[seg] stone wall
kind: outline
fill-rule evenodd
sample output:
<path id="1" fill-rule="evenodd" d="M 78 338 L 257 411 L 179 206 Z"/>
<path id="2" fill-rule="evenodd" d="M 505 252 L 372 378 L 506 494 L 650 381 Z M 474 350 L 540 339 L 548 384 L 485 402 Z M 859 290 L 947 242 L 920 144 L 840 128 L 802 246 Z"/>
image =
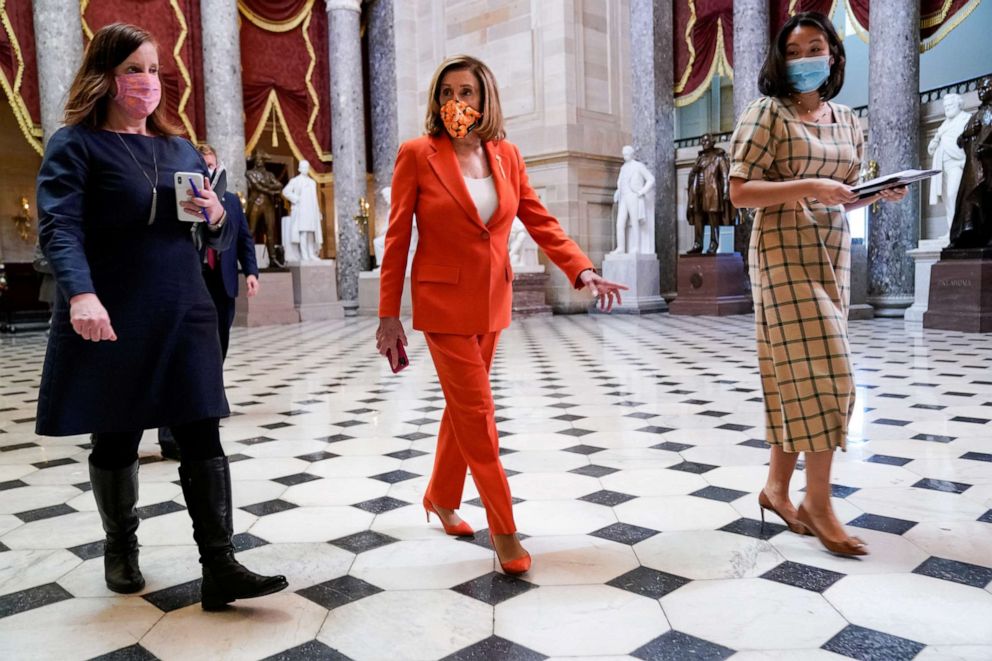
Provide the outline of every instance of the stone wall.
<path id="1" fill-rule="evenodd" d="M 530 179 L 551 212 L 558 216 L 563 226 L 597 264 L 612 246 L 611 206 L 622 146 L 630 141 L 630 72 L 627 39 L 629 32 L 629 1 L 625 0 L 412 0 L 395 4 L 396 50 L 412 56 L 397 58 L 398 118 L 400 141 L 422 134 L 428 84 L 436 67 L 445 57 L 463 53 L 479 57 L 493 69 L 498 82 L 510 140 L 519 146 L 527 162 Z M 559 271 L 552 269 L 550 301 L 558 312 L 585 310 L 589 297 L 575 293 Z"/>

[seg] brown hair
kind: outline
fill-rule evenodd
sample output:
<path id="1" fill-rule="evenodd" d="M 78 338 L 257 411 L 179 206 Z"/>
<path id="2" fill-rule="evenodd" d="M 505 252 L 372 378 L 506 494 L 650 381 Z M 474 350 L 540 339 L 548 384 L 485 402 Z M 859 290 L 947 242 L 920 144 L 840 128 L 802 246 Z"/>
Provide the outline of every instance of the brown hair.
<path id="1" fill-rule="evenodd" d="M 83 61 L 72 83 L 65 108 L 64 122 L 68 125 L 83 125 L 93 128 L 99 128 L 106 122 L 108 105 L 114 78 L 113 70 L 144 43 L 155 43 L 150 33 L 139 27 L 122 23 L 115 23 L 106 26 L 97 31 L 86 50 Z M 179 135 L 181 131 L 168 120 L 164 100 L 165 91 L 163 85 L 162 100 L 147 120 L 147 126 L 150 132 L 161 135 Z"/>
<path id="2" fill-rule="evenodd" d="M 846 60 L 845 49 L 831 20 L 826 16 L 817 12 L 802 12 L 790 18 L 781 29 L 769 51 L 759 76 L 758 85 L 759 90 L 763 95 L 782 98 L 797 92 L 788 81 L 786 58 L 788 39 L 793 30 L 801 26 L 813 27 L 824 33 L 827 39 L 830 53 L 834 61 L 828 78 L 819 89 L 821 97 L 826 100 L 832 99 L 840 92 L 843 85 Z"/>
<path id="3" fill-rule="evenodd" d="M 481 107 L 482 115 L 477 126 L 474 130 L 482 140 L 498 142 L 506 138 L 506 134 L 496 81 L 492 72 L 486 64 L 476 58 L 466 55 L 457 55 L 442 62 L 434 74 L 429 88 L 426 118 L 426 133 L 436 136 L 444 132 L 444 125 L 440 117 L 440 105 L 441 83 L 445 75 L 452 71 L 471 71 L 479 82 L 482 100 Z"/>
<path id="4" fill-rule="evenodd" d="M 202 143 L 196 147 L 201 155 L 212 155 L 216 156 L 217 152 L 211 144 L 207 143 Z"/>

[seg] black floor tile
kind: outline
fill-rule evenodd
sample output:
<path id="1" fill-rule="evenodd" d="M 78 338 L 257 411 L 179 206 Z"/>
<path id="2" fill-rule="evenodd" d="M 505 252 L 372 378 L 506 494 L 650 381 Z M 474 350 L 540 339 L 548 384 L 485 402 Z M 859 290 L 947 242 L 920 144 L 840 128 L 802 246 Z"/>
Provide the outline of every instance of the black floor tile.
<path id="1" fill-rule="evenodd" d="M 689 583 L 692 580 L 641 566 L 608 582 L 608 585 L 654 599 L 658 599 Z"/>
<path id="2" fill-rule="evenodd" d="M 967 452 L 959 458 L 966 460 L 978 461 L 985 462 L 992 462 L 992 454 L 987 453 L 971 452 Z"/>
<path id="3" fill-rule="evenodd" d="M 496 572 L 493 572 L 453 587 L 454 591 L 479 600 L 491 605 L 495 605 L 536 588 L 537 586 L 521 579 Z"/>
<path id="4" fill-rule="evenodd" d="M 277 513 L 297 508 L 297 505 L 280 499 L 275 499 L 242 507 L 240 509 L 259 517 Z"/>
<path id="5" fill-rule="evenodd" d="M 598 478 L 617 472 L 619 469 L 596 465 L 590 465 L 577 468 L 568 472 Z"/>
<path id="6" fill-rule="evenodd" d="M 978 520 L 979 522 L 992 523 L 992 509 L 990 509 L 981 516 Z"/>
<path id="7" fill-rule="evenodd" d="M 285 486 L 293 486 L 316 480 L 321 479 L 319 476 L 308 473 L 298 473 L 291 475 L 285 476 L 273 479 L 272 481 L 276 482 Z"/>
<path id="8" fill-rule="evenodd" d="M 0 482 L 0 491 L 3 491 L 28 486 L 27 483 L 20 480 L 9 480 L 11 481 Z"/>
<path id="9" fill-rule="evenodd" d="M 330 610 L 338 607 L 381 592 L 381 589 L 360 579 L 350 576 L 345 576 L 298 591 L 298 594 Z"/>
<path id="10" fill-rule="evenodd" d="M 370 479 L 378 480 L 389 484 L 393 484 L 408 480 L 422 477 L 418 474 L 403 470 L 395 470 L 385 473 L 372 476 Z"/>
<path id="11" fill-rule="evenodd" d="M 749 439 L 738 444 L 742 446 L 764 449 L 770 448 L 770 445 L 765 441 L 761 439 Z"/>
<path id="12" fill-rule="evenodd" d="M 201 594 L 201 579 L 196 579 L 192 581 L 143 595 L 144 599 L 164 612 L 169 612 L 183 608 L 199 602 Z"/>
<path id="13" fill-rule="evenodd" d="M 250 446 L 253 445 L 271 442 L 275 441 L 276 439 L 270 437 L 264 436 L 259 436 L 241 440 L 236 442 L 241 444 Z"/>
<path id="14" fill-rule="evenodd" d="M 849 625 L 824 645 L 822 649 L 861 661 L 891 661 L 897 659 L 911 659 L 920 653 L 925 646 L 920 643 L 893 635 L 855 625 Z"/>
<path id="15" fill-rule="evenodd" d="M 943 444 L 949 443 L 956 439 L 956 437 L 947 436 L 930 434 L 921 434 L 913 435 L 912 440 L 918 440 L 930 442 L 945 443 Z"/>
<path id="16" fill-rule="evenodd" d="M 762 578 L 816 592 L 821 593 L 846 575 L 791 561 L 786 561 L 761 576 Z"/>
<path id="17" fill-rule="evenodd" d="M 916 522 L 890 517 L 872 514 L 863 514 L 847 524 L 851 526 L 874 530 L 893 534 L 902 535 L 916 525 Z"/>
<path id="18" fill-rule="evenodd" d="M 496 636 L 492 636 L 482 641 L 443 658 L 443 661 L 541 661 L 547 657 L 528 648 Z"/>
<path id="19" fill-rule="evenodd" d="M 408 449 L 403 450 L 386 454 L 385 456 L 401 460 L 407 460 L 428 454 L 428 453 L 420 450 Z"/>
<path id="20" fill-rule="evenodd" d="M 6 617 L 73 598 L 69 592 L 55 582 L 0 596 L 0 618 Z"/>
<path id="21" fill-rule="evenodd" d="M 650 448 L 665 451 L 675 452 L 677 453 L 694 447 L 693 445 L 681 443 L 669 442 L 664 442 L 650 447 Z"/>
<path id="22" fill-rule="evenodd" d="M 293 648 L 265 658 L 263 661 L 351 661 L 350 658 L 334 649 L 317 640 L 313 640 Z"/>
<path id="23" fill-rule="evenodd" d="M 723 502 L 731 502 L 749 494 L 748 492 L 714 486 L 707 486 L 690 494 L 690 495 L 707 499 Z"/>
<path id="24" fill-rule="evenodd" d="M 375 531 L 367 530 L 331 541 L 330 543 L 352 553 L 356 554 L 371 550 L 399 541 L 395 538 Z"/>
<path id="25" fill-rule="evenodd" d="M 593 536 L 623 544 L 632 545 L 639 543 L 660 533 L 658 531 L 630 524 L 622 523 L 616 523 L 596 531 L 590 534 Z"/>
<path id="26" fill-rule="evenodd" d="M 865 460 L 868 462 L 896 466 L 903 466 L 912 461 L 912 459 L 883 455 L 874 455 Z"/>
<path id="27" fill-rule="evenodd" d="M 678 464 L 668 467 L 667 470 L 676 470 L 696 474 L 702 474 L 718 468 L 718 466 L 694 462 L 685 461 Z"/>
<path id="28" fill-rule="evenodd" d="M 150 505 L 137 508 L 137 513 L 140 518 L 144 520 L 171 513 L 185 510 L 186 508 L 179 504 L 173 501 L 164 501 L 159 503 L 155 503 Z"/>
<path id="29" fill-rule="evenodd" d="M 926 478 L 920 480 L 912 485 L 914 487 L 951 493 L 960 494 L 971 488 L 972 485 L 950 481 Z"/>
<path id="30" fill-rule="evenodd" d="M 635 496 L 614 491 L 606 490 L 602 490 L 580 497 L 579 500 L 606 506 L 611 507 L 624 503 L 635 498 Z"/>
<path id="31" fill-rule="evenodd" d="M 573 446 L 563 449 L 563 451 L 585 455 L 590 455 L 606 450 L 604 448 L 583 444 Z"/>
<path id="32" fill-rule="evenodd" d="M 664 434 L 672 431 L 674 429 L 660 426 L 651 425 L 636 429 L 634 431 L 653 434 L 658 435 Z"/>
<path id="33" fill-rule="evenodd" d="M 334 453 L 323 451 L 296 456 L 295 458 L 307 462 L 314 463 L 338 457 L 339 455 Z"/>
<path id="34" fill-rule="evenodd" d="M 632 656 L 641 659 L 653 661 L 721 661 L 733 655 L 735 651 L 717 644 L 674 630 L 666 633 L 633 652 Z"/>
<path id="35" fill-rule="evenodd" d="M 65 504 L 60 504 L 51 506 L 22 512 L 15 514 L 17 518 L 26 523 L 52 518 L 69 514 L 76 513 L 76 510 Z"/>
<path id="36" fill-rule="evenodd" d="M 82 560 L 87 560 L 104 556 L 105 540 L 101 540 L 72 547 L 67 549 Z"/>
<path id="37" fill-rule="evenodd" d="M 742 518 L 721 527 L 719 530 L 765 540 L 767 540 L 787 530 L 787 526 L 769 521 L 764 523 L 758 520 Z"/>
<path id="38" fill-rule="evenodd" d="M 958 561 L 936 557 L 930 557 L 913 571 L 913 573 L 963 584 L 979 588 L 985 588 L 992 580 L 992 568 L 985 567 Z"/>
<path id="39" fill-rule="evenodd" d="M 831 488 L 832 496 L 838 498 L 846 498 L 860 490 L 859 488 L 846 486 L 835 484 L 831 484 Z"/>
<path id="40" fill-rule="evenodd" d="M 404 501 L 387 496 L 386 496 L 357 503 L 352 506 L 374 514 L 380 514 L 411 504 Z"/>
<path id="41" fill-rule="evenodd" d="M 139 644 L 134 644 L 93 658 L 89 661 L 157 661 L 157 657 Z"/>

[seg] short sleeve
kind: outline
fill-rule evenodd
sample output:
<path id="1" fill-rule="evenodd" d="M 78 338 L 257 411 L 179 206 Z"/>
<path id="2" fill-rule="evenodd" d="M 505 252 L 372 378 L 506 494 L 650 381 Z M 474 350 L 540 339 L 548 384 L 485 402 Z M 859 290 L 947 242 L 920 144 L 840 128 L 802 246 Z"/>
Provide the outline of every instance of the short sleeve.
<path id="1" fill-rule="evenodd" d="M 764 178 L 764 174 L 771 166 L 774 161 L 779 139 L 776 131 L 782 130 L 774 100 L 768 97 L 763 97 L 751 103 L 746 109 L 739 120 L 731 141 L 731 156 L 732 162 L 730 176 L 750 180 L 759 180 Z"/>
<path id="2" fill-rule="evenodd" d="M 864 136 L 858 116 L 852 111 L 848 110 L 851 126 L 852 138 L 855 149 L 855 159 L 845 181 L 848 186 L 853 186 L 859 182 L 864 160 Z"/>

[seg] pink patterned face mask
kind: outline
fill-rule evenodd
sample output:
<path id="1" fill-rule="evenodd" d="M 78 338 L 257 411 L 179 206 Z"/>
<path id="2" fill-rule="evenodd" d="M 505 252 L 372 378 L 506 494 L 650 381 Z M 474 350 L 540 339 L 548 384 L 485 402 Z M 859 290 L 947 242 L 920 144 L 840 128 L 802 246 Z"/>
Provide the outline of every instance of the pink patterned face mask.
<path id="1" fill-rule="evenodd" d="M 117 92 L 113 99 L 128 116 L 136 120 L 143 119 L 151 115 L 158 106 L 161 99 L 161 90 L 159 78 L 156 74 L 143 73 L 117 75 L 115 79 Z"/>

